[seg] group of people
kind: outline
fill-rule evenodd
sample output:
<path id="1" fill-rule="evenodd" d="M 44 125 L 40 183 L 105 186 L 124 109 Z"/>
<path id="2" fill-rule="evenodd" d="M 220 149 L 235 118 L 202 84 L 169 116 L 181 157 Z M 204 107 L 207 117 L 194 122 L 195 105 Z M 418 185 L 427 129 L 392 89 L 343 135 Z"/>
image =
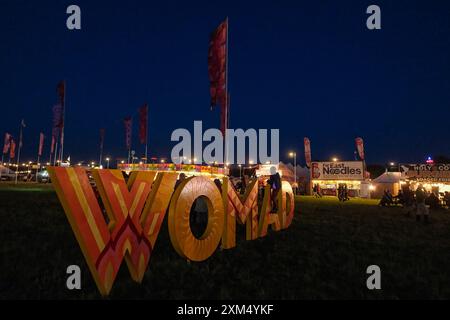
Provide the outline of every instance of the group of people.
<path id="1" fill-rule="evenodd" d="M 339 184 L 337 192 L 339 201 L 344 202 L 350 200 L 348 190 L 347 184 L 343 183 L 344 184 Z"/>
<path id="2" fill-rule="evenodd" d="M 404 213 L 408 216 L 415 212 L 417 222 L 423 218 L 425 224 L 429 222 L 429 210 L 436 210 L 442 208 L 446 208 L 450 209 L 450 192 L 445 192 L 441 201 L 438 195 L 434 192 L 427 192 L 421 183 L 415 191 L 411 190 L 409 184 L 405 184 L 399 192 L 397 196 L 393 196 L 389 190 L 385 190 L 384 194 L 380 202 L 380 206 L 402 205 L 406 212 Z"/>
<path id="3" fill-rule="evenodd" d="M 313 196 L 317 198 L 322 198 L 323 194 L 322 196 L 322 191 L 319 184 L 314 184 L 313 187 Z"/>

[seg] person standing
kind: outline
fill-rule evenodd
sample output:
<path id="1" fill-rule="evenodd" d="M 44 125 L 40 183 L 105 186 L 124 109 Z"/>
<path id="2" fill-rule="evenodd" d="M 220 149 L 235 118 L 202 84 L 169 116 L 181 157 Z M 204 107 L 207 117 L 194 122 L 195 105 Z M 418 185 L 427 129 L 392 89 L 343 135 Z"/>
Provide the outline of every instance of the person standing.
<path id="1" fill-rule="evenodd" d="M 278 194 L 281 189 L 281 178 L 278 172 L 277 171 L 276 167 L 272 166 L 270 169 L 270 177 L 267 182 L 270 186 L 270 196 L 271 200 L 272 208 L 271 212 L 274 213 L 278 211 Z"/>
<path id="2" fill-rule="evenodd" d="M 425 203 L 426 198 L 427 196 L 425 191 L 422 185 L 420 184 L 416 190 L 416 200 L 417 206 L 416 217 L 416 221 L 420 221 L 422 214 L 424 217 L 424 223 L 428 223 L 429 222 L 428 213 L 429 215 L 428 209 Z"/>

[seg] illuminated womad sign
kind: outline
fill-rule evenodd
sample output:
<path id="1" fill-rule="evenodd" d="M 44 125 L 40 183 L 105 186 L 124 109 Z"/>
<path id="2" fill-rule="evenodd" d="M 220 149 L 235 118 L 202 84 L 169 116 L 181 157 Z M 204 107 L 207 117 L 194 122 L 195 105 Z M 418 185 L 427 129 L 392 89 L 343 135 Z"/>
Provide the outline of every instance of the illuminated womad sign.
<path id="1" fill-rule="evenodd" d="M 168 210 L 168 222 L 170 238 L 174 248 L 183 257 L 193 261 L 203 261 L 212 255 L 220 243 L 223 249 L 229 249 L 236 246 L 236 223 L 246 224 L 246 239 L 250 240 L 266 236 L 269 225 L 276 231 L 288 228 L 292 222 L 294 213 L 294 197 L 290 184 L 284 181 L 278 200 L 278 213 L 271 213 L 269 187 L 265 189 L 262 207 L 258 213 L 258 184 L 256 180 L 249 185 L 242 199 L 227 178 L 223 178 L 222 195 L 212 180 L 203 176 L 192 177 L 185 180 L 174 190 L 178 174 L 169 172 L 133 171 L 126 182 L 120 170 L 93 170 L 92 174 L 98 189 L 100 203 L 83 168 L 74 168 L 52 167 L 49 172 L 59 198 L 101 295 L 109 295 L 121 263 L 125 260 L 133 280 L 140 283 L 146 270 L 165 215 Z M 208 222 L 204 234 L 198 238 L 193 235 L 189 222 L 190 209 L 197 197 L 202 197 L 206 200 L 208 208 Z M 109 222 L 104 221 L 103 206 Z"/>

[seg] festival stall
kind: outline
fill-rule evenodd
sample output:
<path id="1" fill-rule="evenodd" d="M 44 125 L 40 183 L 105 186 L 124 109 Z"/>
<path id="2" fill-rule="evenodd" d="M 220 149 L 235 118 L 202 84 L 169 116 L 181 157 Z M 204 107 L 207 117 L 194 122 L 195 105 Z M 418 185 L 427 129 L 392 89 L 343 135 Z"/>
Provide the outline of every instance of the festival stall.
<path id="1" fill-rule="evenodd" d="M 312 162 L 311 167 L 311 187 L 319 186 L 322 194 L 325 195 L 336 196 L 339 185 L 346 186 L 350 197 L 370 197 L 369 186 L 370 184 L 364 180 L 365 174 L 364 165 L 363 161 L 332 161 L 330 162 Z"/>
<path id="2" fill-rule="evenodd" d="M 402 184 L 409 183 L 411 189 L 415 190 L 420 184 L 428 191 L 441 194 L 445 192 L 450 192 L 450 164 L 438 164 L 431 163 L 427 164 L 401 164 L 400 167 Z"/>
<path id="3" fill-rule="evenodd" d="M 381 198 L 386 190 L 389 190 L 392 195 L 397 195 L 400 189 L 401 181 L 401 172 L 386 172 L 381 175 L 372 181 L 372 185 L 371 198 Z"/>

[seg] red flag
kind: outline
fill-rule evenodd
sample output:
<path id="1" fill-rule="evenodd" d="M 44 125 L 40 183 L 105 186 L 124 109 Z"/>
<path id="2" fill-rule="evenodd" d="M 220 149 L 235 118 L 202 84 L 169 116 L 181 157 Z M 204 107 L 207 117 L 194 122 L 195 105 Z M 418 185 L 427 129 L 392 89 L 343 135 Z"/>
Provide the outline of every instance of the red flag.
<path id="1" fill-rule="evenodd" d="M 10 158 L 13 159 L 15 158 L 15 154 L 16 144 L 14 140 L 15 139 L 11 139 L 10 152 Z"/>
<path id="2" fill-rule="evenodd" d="M 312 160 L 311 157 L 311 149 L 310 142 L 309 138 L 305 137 L 304 140 L 304 145 L 305 159 L 307 167 L 309 167 L 310 169 Z"/>
<path id="3" fill-rule="evenodd" d="M 56 104 L 53 108 L 53 127 L 52 134 L 57 140 L 60 136 L 61 130 L 63 126 L 63 108 L 61 104 Z"/>
<path id="4" fill-rule="evenodd" d="M 142 144 L 146 144 L 147 142 L 148 119 L 148 105 L 146 104 L 140 108 L 139 111 L 139 135 L 140 143 Z"/>
<path id="5" fill-rule="evenodd" d="M 40 136 L 39 143 L 38 156 L 42 156 L 43 147 L 44 145 L 44 141 L 45 137 L 43 133 L 41 131 Z"/>
<path id="6" fill-rule="evenodd" d="M 125 133 L 125 140 L 127 149 L 131 149 L 132 130 L 132 119 L 131 117 L 127 117 L 124 119 Z"/>
<path id="7" fill-rule="evenodd" d="M 359 137 L 355 139 L 355 141 L 358 153 L 361 160 L 364 160 L 365 156 L 364 147 L 364 143 L 362 138 Z"/>
<path id="8" fill-rule="evenodd" d="M 63 80 L 58 83 L 57 88 L 58 104 L 60 104 L 64 109 L 65 103 L 65 81 Z"/>
<path id="9" fill-rule="evenodd" d="M 105 130 L 106 129 L 102 128 L 100 130 L 100 150 L 103 150 L 104 140 L 105 134 Z"/>
<path id="10" fill-rule="evenodd" d="M 222 22 L 216 30 L 211 34 L 210 39 L 208 57 L 208 66 L 210 85 L 211 107 L 218 105 L 221 107 L 221 129 L 224 134 L 227 124 L 228 113 L 227 94 L 227 45 L 228 23 L 228 18 L 226 21 Z"/>
<path id="11" fill-rule="evenodd" d="M 55 144 L 56 140 L 55 142 L 55 137 L 56 136 L 52 135 L 51 148 L 51 154 L 55 153 L 54 152 Z"/>
<path id="12" fill-rule="evenodd" d="M 3 154 L 7 154 L 9 150 L 10 146 L 11 135 L 9 133 L 5 133 L 4 144 L 3 150 Z"/>
<path id="13" fill-rule="evenodd" d="M 60 143 L 61 147 L 63 146 L 64 142 L 64 124 L 65 102 L 66 84 L 64 80 L 58 83 L 57 88 L 58 105 L 60 105 L 60 109 L 59 126 Z"/>

